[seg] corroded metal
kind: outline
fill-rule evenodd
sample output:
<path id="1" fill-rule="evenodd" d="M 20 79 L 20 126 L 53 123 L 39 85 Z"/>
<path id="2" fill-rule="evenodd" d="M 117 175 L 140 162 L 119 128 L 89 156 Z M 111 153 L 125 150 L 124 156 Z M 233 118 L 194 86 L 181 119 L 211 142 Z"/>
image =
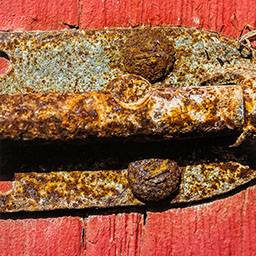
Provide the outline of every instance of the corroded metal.
<path id="1" fill-rule="evenodd" d="M 134 196 L 128 182 L 128 170 L 123 170 L 68 172 L 32 173 L 17 173 L 13 182 L 13 189 L 5 194 L 0 194 L 0 212 L 35 211 L 61 209 L 103 208 L 107 207 L 128 206 L 140 206 L 146 204 Z M 193 165 L 184 167 L 180 167 L 181 174 L 179 186 L 177 192 L 169 201 L 170 205 L 176 203 L 192 202 L 212 197 L 229 191 L 256 178 L 256 172 L 248 167 L 234 162 L 228 162 L 224 163 L 217 163 Z M 155 180 L 156 184 L 159 181 Z"/>
<path id="2" fill-rule="evenodd" d="M 179 189 L 179 193 L 176 198 L 171 201 L 173 202 L 191 202 L 195 200 L 199 200 L 204 199 L 218 195 L 231 190 L 256 178 L 256 171 L 248 167 L 235 162 L 227 162 L 225 163 L 216 163 L 193 165 L 184 167 L 183 175 L 181 178 L 181 183 Z"/>
<path id="3" fill-rule="evenodd" d="M 211 76 L 210 76 L 201 83 L 206 86 L 211 84 L 215 84 L 217 85 L 230 83 L 231 84 L 240 84 L 242 88 L 243 92 L 244 106 L 244 118 L 243 131 L 242 133 L 233 146 L 237 146 L 241 144 L 247 136 L 252 134 L 256 134 L 256 65 L 229 65 L 219 69 L 215 69 Z"/>
<path id="4" fill-rule="evenodd" d="M 199 86 L 203 80 L 212 74 L 211 69 L 220 68 L 225 65 L 251 64 L 254 60 L 254 54 L 255 50 L 239 41 L 228 38 L 217 33 L 194 28 L 171 26 L 161 27 L 119 28 L 95 30 L 77 30 L 37 32 L 0 32 L 0 51 L 9 57 L 11 65 L 9 71 L 0 77 L 0 93 L 4 94 L 19 93 L 72 92 L 79 92 L 93 90 L 103 90 L 112 79 L 130 72 L 138 74 L 155 82 L 154 87 L 162 87 Z M 131 61 L 135 60 L 136 65 Z"/>
<path id="5" fill-rule="evenodd" d="M 24 32 L 0 33 L 0 54 L 10 61 L 10 67 L 7 73 L 0 76 L 0 139 L 29 140 L 39 139 L 56 140 L 141 136 L 162 138 L 166 139 L 183 137 L 241 133 L 234 146 L 239 145 L 249 134 L 256 134 L 256 81 L 255 50 L 241 40 L 236 41 L 213 32 L 191 28 L 175 27 L 153 27 L 93 30 L 82 31 Z M 94 208 L 141 205 L 168 197 L 170 204 L 197 201 L 227 192 L 255 178 L 256 172 L 248 167 L 235 162 L 203 164 L 180 167 L 173 161 L 167 160 L 152 159 L 132 162 L 126 170 L 36 173 L 16 173 L 12 191 L 0 195 L 0 212 L 49 210 L 72 208 Z M 154 170 L 148 170 L 148 163 Z"/>
<path id="6" fill-rule="evenodd" d="M 168 39 L 166 32 L 163 30 L 154 30 L 148 29 L 143 31 L 143 36 L 140 30 L 136 30 L 129 36 L 121 50 L 122 56 L 123 57 L 122 61 L 127 72 L 133 74 L 141 75 L 152 83 L 157 81 L 162 80 L 168 75 L 172 68 L 175 61 L 175 51 L 172 43 Z"/>
<path id="7" fill-rule="evenodd" d="M 244 40 L 236 41 L 213 32 L 192 28 L 167 26 L 165 27 L 147 27 L 131 29 L 127 28 L 79 31 L 64 31 L 13 33 L 0 33 L 0 51 L 10 58 L 11 66 L 10 71 L 0 77 L 2 110 L 0 122 L 1 130 L 0 138 L 29 139 L 37 138 L 50 139 L 83 139 L 89 136 L 103 137 L 139 135 L 160 135 L 164 137 L 172 137 L 181 134 L 194 132 L 196 133 L 215 132 L 226 130 L 235 130 L 243 133 L 234 145 L 239 145 L 249 133 L 256 132 L 255 124 L 255 69 L 254 64 L 255 49 L 242 43 Z M 212 89 L 202 89 L 202 85 L 215 85 L 221 71 L 224 75 L 221 84 L 233 84 L 242 87 L 240 95 L 236 92 L 229 93 L 228 89 L 221 95 Z M 134 75 L 123 77 L 126 72 L 143 76 L 138 78 Z M 234 99 L 234 105 L 231 100 L 222 100 L 227 96 Z M 32 93 L 36 94 L 16 95 L 16 93 Z M 51 94 L 55 92 L 62 92 L 62 94 Z M 214 99 L 209 99 L 212 92 Z M 234 89 L 231 85 L 230 90 L 240 90 Z M 245 105 L 241 104 L 242 97 Z M 142 77 L 149 79 L 150 83 Z M 177 91 L 172 88 L 179 87 Z"/>
<path id="8" fill-rule="evenodd" d="M 93 207 L 109 207 L 127 205 L 134 205 L 141 204 L 133 195 L 131 191 L 128 189 L 127 174 L 127 170 L 114 171 L 85 171 L 63 172 L 39 173 L 30 173 L 26 174 L 22 173 L 17 173 L 15 176 L 15 180 L 13 183 L 13 191 L 5 195 L 0 195 L 0 211 L 4 212 L 19 211 L 23 210 L 28 211 L 62 209 L 71 209 Z"/>
<path id="9" fill-rule="evenodd" d="M 240 86 L 205 86 L 203 87 L 183 87 L 176 89 L 171 88 L 161 89 L 152 89 L 144 95 L 137 97 L 130 93 L 128 98 L 120 96 L 114 97 L 111 91 L 99 92 L 68 93 L 28 94 L 0 95 L 0 139 L 21 139 L 25 140 L 40 139 L 54 140 L 81 139 L 96 137 L 126 137 L 136 135 L 144 135 L 148 136 L 157 135 L 167 138 L 178 137 L 187 134 L 205 135 L 209 132 L 213 133 L 238 131 L 242 130 L 244 122 L 243 103 L 243 94 Z M 149 84 L 138 78 L 134 79 L 134 74 L 124 78 L 136 81 L 130 85 L 139 85 L 144 88 L 138 91 L 145 91 Z M 136 100 L 130 102 L 129 97 Z"/>

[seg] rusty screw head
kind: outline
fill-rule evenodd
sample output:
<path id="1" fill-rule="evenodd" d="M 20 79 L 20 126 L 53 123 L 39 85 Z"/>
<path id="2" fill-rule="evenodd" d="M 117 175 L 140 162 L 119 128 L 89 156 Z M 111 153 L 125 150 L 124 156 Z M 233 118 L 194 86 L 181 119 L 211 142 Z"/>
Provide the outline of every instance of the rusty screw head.
<path id="1" fill-rule="evenodd" d="M 140 75 L 150 81 L 151 83 L 162 80 L 166 77 L 174 63 L 174 51 L 172 46 L 170 42 L 164 34 L 159 31 L 147 28 L 144 31 L 140 30 L 134 32 L 127 40 L 121 52 L 124 66 L 127 72 L 134 74 Z"/>
<path id="2" fill-rule="evenodd" d="M 180 173 L 180 169 L 175 161 L 159 159 L 149 159 L 145 160 L 142 160 L 131 163 L 128 167 L 128 181 L 131 189 L 134 195 L 140 199 L 144 201 L 155 202 L 163 199 L 169 196 L 176 191 L 179 185 Z"/>
<path id="3" fill-rule="evenodd" d="M 118 103 L 125 108 L 135 108 L 142 104 L 146 101 L 149 92 L 150 92 L 152 85 L 145 79 L 137 75 L 131 74 L 114 78 L 108 85 L 106 89 L 106 90 L 110 92 Z"/>

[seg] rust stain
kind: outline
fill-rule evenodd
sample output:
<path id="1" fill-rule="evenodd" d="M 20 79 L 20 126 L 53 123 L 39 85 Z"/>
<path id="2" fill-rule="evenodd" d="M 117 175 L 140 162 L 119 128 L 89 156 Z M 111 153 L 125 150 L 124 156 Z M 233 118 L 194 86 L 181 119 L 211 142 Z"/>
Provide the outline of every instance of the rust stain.
<path id="1" fill-rule="evenodd" d="M 160 80 L 164 80 L 173 67 L 175 60 L 173 43 L 168 40 L 168 35 L 165 30 L 160 30 L 144 29 L 143 31 L 139 30 L 134 30 L 132 34 L 129 35 L 121 51 L 122 58 L 122 62 L 127 72 L 133 74 L 141 75 L 152 83 Z"/>
<path id="2" fill-rule="evenodd" d="M 182 178 L 183 182 L 181 182 L 180 186 L 179 195 L 171 202 L 189 202 L 196 201 L 207 198 L 215 196 L 231 190 L 251 180 L 255 179 L 256 175 L 256 171 L 240 164 L 235 162 L 229 162 L 225 163 L 215 163 L 195 165 L 184 167 L 184 170 Z"/>
<path id="3" fill-rule="evenodd" d="M 243 131 L 233 146 L 237 146 L 241 144 L 246 138 L 248 136 L 256 133 L 256 73 L 256 66 L 252 64 L 250 65 L 229 65 L 224 67 L 220 69 L 214 69 L 214 72 L 212 72 L 212 75 L 205 79 L 201 84 L 205 86 L 212 84 L 218 85 L 230 83 L 228 84 L 237 84 L 241 86 L 243 95 L 244 103 L 244 118 Z"/>
<path id="4" fill-rule="evenodd" d="M 4 195 L 0 193 L 0 212 L 35 211 L 62 209 L 101 208 L 123 206 L 138 206 L 146 204 L 133 194 L 134 188 L 131 188 L 128 181 L 128 172 L 125 168 L 125 170 L 85 171 L 38 173 L 17 173 L 13 185 L 13 190 Z M 178 167 L 174 161 L 157 159 L 141 160 L 140 168 L 149 167 L 144 165 L 147 163 L 152 167 L 151 173 L 153 174 L 146 183 L 141 184 L 150 190 L 153 184 L 163 187 L 161 198 L 171 195 L 163 188 L 167 183 L 171 184 L 172 189 L 177 190 L 174 197 L 170 199 L 170 204 L 177 203 L 191 202 L 212 197 L 229 191 L 256 178 L 256 172 L 248 167 L 234 162 L 220 163 L 202 164 L 183 167 Z M 169 171 L 170 176 L 162 172 L 164 170 Z M 132 168 L 139 163 L 131 163 Z M 176 181 L 181 173 L 180 182 Z M 153 175 L 160 175 L 154 179 Z M 151 195 L 151 200 L 155 196 Z M 181 172 L 177 172 L 179 168 Z M 146 195 L 145 199 L 149 198 Z"/>
<path id="5" fill-rule="evenodd" d="M 131 29 L 127 28 L 78 31 L 63 31 L 12 33 L 0 33 L 0 49 L 10 60 L 12 67 L 8 73 L 0 77 L 0 87 L 2 113 L 0 113 L 0 138 L 25 139 L 41 138 L 46 139 L 84 139 L 89 136 L 104 137 L 139 135 L 160 135 L 167 138 L 178 137 L 182 134 L 213 132 L 232 130 L 240 131 L 243 133 L 234 145 L 239 145 L 247 135 L 255 131 L 255 68 L 254 64 L 255 49 L 247 45 L 243 44 L 243 40 L 237 41 L 213 32 L 188 27 L 166 26 L 164 27 L 146 27 Z M 219 87 L 214 89 L 203 88 L 204 85 L 221 85 L 234 84 L 225 90 Z M 242 86 L 242 92 L 237 92 L 241 89 L 235 87 Z M 250 52 L 245 56 L 244 51 Z M 244 105 L 240 102 L 244 99 Z"/>
<path id="6" fill-rule="evenodd" d="M 28 211 L 62 209 L 74 209 L 88 207 L 105 207 L 120 206 L 128 204 L 142 204 L 134 198 L 130 190 L 128 189 L 127 174 L 126 170 L 115 171 L 86 171 L 38 173 L 30 173 L 26 174 L 22 173 L 17 173 L 13 185 L 13 191 L 5 196 L 0 196 L 0 211 L 6 211 L 4 212 L 25 210 Z"/>

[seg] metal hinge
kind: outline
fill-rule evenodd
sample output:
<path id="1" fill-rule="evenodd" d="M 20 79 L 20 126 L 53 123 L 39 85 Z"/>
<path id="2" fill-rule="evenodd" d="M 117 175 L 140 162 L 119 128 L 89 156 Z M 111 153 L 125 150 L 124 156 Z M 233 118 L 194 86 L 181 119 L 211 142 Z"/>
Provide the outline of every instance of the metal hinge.
<path id="1" fill-rule="evenodd" d="M 254 63 L 255 50 L 251 47 L 216 33 L 192 28 L 178 27 L 145 27 L 132 29 L 106 29 L 102 30 L 11 33 L 0 33 L 0 48 L 3 58 L 9 61 L 9 69 L 0 78 L 0 139 L 13 141 L 42 140 L 52 143 L 56 141 L 81 140 L 85 142 L 98 138 L 108 139 L 141 137 L 148 140 L 158 139 L 164 140 L 199 137 L 231 135 L 242 134 L 232 146 L 239 146 L 247 137 L 255 134 L 256 96 L 256 67 Z M 0 194 L 0 211 L 5 212 L 26 210 L 26 211 L 74 208 L 126 206 L 142 205 L 167 199 L 168 204 L 196 201 L 224 193 L 255 179 L 256 172 L 249 167 L 233 162 L 208 163 L 180 166 L 173 160 L 152 158 L 133 162 L 125 169 L 121 170 L 56 172 L 44 173 L 17 173 L 13 182 L 13 189 L 5 194 Z"/>

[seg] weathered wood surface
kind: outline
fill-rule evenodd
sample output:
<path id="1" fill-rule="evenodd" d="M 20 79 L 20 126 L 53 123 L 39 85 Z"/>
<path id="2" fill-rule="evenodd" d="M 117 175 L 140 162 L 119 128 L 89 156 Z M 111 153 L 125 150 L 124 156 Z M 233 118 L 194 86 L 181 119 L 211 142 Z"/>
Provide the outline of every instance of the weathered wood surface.
<path id="1" fill-rule="evenodd" d="M 92 216 L 82 219 L 78 217 L 68 217 L 37 219 L 0 219 L 0 255 L 134 255 L 256 255 L 256 187 L 254 186 L 231 197 L 208 204 L 179 209 L 172 209 L 162 212 L 149 212 L 144 226 L 144 216 L 138 213 Z M 237 38 L 245 24 L 256 25 L 255 17 L 256 7 L 254 0 L 239 1 L 231 0 L 196 0 L 192 1 L 182 0 L 175 1 L 161 0 L 146 0 L 142 1 L 128 0 L 111 1 L 89 0 L 46 1 L 2 0 L 0 14 L 0 30 L 6 31 L 11 30 L 48 30 L 69 28 L 69 25 L 81 28 L 100 28 L 104 27 L 175 24 L 199 27 L 216 31 Z M 4 192 L 8 191 L 8 182 L 1 182 L 0 190 Z"/>
<path id="2" fill-rule="evenodd" d="M 64 1 L 58 0 L 53 2 L 49 0 L 42 1 L 28 0 L 1 0 L 2 7 L 0 11 L 0 30 L 6 31 L 11 30 L 25 31 L 26 30 L 56 30 L 72 27 L 89 28 L 115 27 L 149 25 L 182 25 L 200 27 L 215 31 L 221 31 L 223 34 L 235 37 L 239 36 L 240 31 L 245 24 L 256 25 L 255 17 L 256 11 L 255 0 L 236 1 L 234 0 L 195 0 L 191 1 L 183 0 L 174 1 L 164 0 L 100 0 L 70 0 Z"/>

